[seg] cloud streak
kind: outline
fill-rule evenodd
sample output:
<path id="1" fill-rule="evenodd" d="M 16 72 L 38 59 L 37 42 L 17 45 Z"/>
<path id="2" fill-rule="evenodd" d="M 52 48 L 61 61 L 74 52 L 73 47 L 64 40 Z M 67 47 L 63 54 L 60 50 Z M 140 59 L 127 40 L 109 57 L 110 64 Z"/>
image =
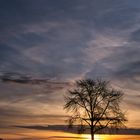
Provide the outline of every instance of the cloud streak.
<path id="1" fill-rule="evenodd" d="M 53 116 L 49 117 L 48 115 L 51 114 L 55 116 L 61 121 L 66 117 L 57 117 L 61 114 L 65 116 L 63 109 L 64 100 L 63 98 L 69 88 L 73 85 L 73 81 L 82 78 L 102 78 L 106 80 L 111 80 L 114 87 L 124 90 L 126 92 L 124 100 L 126 107 L 130 112 L 134 109 L 139 110 L 139 101 L 140 65 L 140 44 L 139 40 L 140 30 L 140 18 L 139 14 L 140 10 L 140 0 L 116 0 L 97 0 L 93 1 L 89 0 L 70 0 L 72 1 L 59 0 L 59 2 L 42 0 L 39 3 L 37 0 L 29 1 L 8 0 L 0 2 L 0 32 L 0 80 L 0 108 L 1 112 L 0 116 L 3 120 L 5 116 L 7 120 L 11 117 L 14 121 L 16 123 L 17 116 L 23 116 L 24 123 L 33 123 L 30 117 L 47 114 L 48 120 L 45 123 L 55 122 Z M 131 124 L 135 123 L 132 119 Z M 44 116 L 42 120 L 46 120 Z M 39 117 L 36 118 L 42 123 L 39 119 Z"/>

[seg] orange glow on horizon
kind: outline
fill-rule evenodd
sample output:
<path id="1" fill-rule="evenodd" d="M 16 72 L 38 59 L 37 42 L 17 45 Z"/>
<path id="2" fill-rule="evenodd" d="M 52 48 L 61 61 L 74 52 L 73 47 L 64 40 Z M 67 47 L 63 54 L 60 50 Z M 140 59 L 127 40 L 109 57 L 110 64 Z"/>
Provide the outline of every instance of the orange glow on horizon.
<path id="1" fill-rule="evenodd" d="M 2 138 L 8 140 L 20 140 L 24 138 L 31 140 L 44 140 L 42 139 L 47 140 L 45 139 L 50 140 L 91 140 L 91 135 L 89 134 L 75 134 L 63 132 L 57 131 L 53 131 L 37 130 L 29 129 L 31 130 L 27 129 L 17 129 L 16 131 L 12 132 L 12 129 L 10 133 L 10 130 L 8 136 L 6 133 L 0 134 L 0 138 Z M 123 139 L 132 140 L 138 140 L 140 139 L 140 135 L 104 135 L 100 134 L 102 135 L 94 135 L 95 140 L 125 140 Z"/>
<path id="2" fill-rule="evenodd" d="M 132 140 L 139 140 L 140 139 L 140 135 L 102 135 L 104 134 L 98 135 L 99 134 L 95 135 L 94 136 L 94 140 L 125 140 L 123 139 Z M 82 140 L 91 140 L 91 138 L 90 134 L 82 134 L 82 136 L 80 136 L 84 139 Z"/>
<path id="3" fill-rule="evenodd" d="M 97 140 L 104 140 L 104 135 L 94 135 L 94 139 Z M 82 138 L 86 138 L 83 140 L 91 140 L 91 135 L 89 134 L 82 134 Z"/>

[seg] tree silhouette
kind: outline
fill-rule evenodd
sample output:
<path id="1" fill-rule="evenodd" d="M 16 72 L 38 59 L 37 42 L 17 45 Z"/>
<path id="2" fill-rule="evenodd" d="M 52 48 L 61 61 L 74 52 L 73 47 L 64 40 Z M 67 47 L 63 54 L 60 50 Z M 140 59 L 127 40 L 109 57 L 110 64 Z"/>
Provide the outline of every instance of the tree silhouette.
<path id="1" fill-rule="evenodd" d="M 67 96 L 65 96 L 65 100 L 66 102 L 64 107 L 67 111 L 71 111 L 72 115 L 69 120 L 69 125 L 78 124 L 76 125 L 80 126 L 80 130 L 83 131 L 86 129 L 90 129 L 91 137 L 92 140 L 94 140 L 94 135 L 96 132 L 109 126 L 115 128 L 113 127 L 118 128 L 124 126 L 124 121 L 126 121 L 125 115 L 124 114 L 121 110 L 119 104 L 122 98 L 123 94 L 124 93 L 118 90 L 114 90 L 113 88 L 109 87 L 109 82 L 108 82 L 101 80 L 94 80 L 89 79 L 85 80 L 80 80 L 76 82 L 76 86 L 75 89 L 69 91 Z"/>

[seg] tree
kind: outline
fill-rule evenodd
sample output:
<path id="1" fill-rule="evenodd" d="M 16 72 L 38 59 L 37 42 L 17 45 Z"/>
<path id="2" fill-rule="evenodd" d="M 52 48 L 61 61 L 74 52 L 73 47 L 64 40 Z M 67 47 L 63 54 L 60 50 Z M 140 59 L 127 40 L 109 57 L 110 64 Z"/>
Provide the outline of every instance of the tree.
<path id="1" fill-rule="evenodd" d="M 71 111 L 72 115 L 69 119 L 69 125 L 73 125 L 74 123 L 80 126 L 80 128 L 83 132 L 86 128 L 90 129 L 91 139 L 94 140 L 94 134 L 98 132 L 100 130 L 105 128 L 109 126 L 115 128 L 113 127 L 118 128 L 122 126 L 124 126 L 124 121 L 126 121 L 125 115 L 121 110 L 119 105 L 123 95 L 123 92 L 114 89 L 110 87 L 109 86 L 109 82 L 108 82 L 101 80 L 94 80 L 89 79 L 85 80 L 80 80 L 76 82 L 76 86 L 75 89 L 69 91 L 67 96 L 65 96 L 65 100 L 66 102 L 64 107 L 67 111 Z M 88 126 L 89 127 L 84 127 L 84 126 Z"/>

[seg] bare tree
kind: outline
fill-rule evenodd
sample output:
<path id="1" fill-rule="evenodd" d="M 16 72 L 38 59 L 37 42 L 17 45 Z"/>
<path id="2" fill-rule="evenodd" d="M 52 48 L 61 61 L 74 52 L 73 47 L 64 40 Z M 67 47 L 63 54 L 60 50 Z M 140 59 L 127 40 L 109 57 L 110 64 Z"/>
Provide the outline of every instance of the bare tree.
<path id="1" fill-rule="evenodd" d="M 124 114 L 121 110 L 119 104 L 122 98 L 123 94 L 123 92 L 116 90 L 112 89 L 114 88 L 109 87 L 109 82 L 108 82 L 101 80 L 92 80 L 88 79 L 86 80 L 80 80 L 76 82 L 76 86 L 75 89 L 69 91 L 67 96 L 65 97 L 66 101 L 64 108 L 68 111 L 71 111 L 72 115 L 69 120 L 69 124 L 71 125 L 76 124 L 80 126 L 81 130 L 85 130 L 84 129 L 84 125 L 89 127 L 85 127 L 86 130 L 86 128 L 90 129 L 91 137 L 92 140 L 94 140 L 94 134 L 98 131 L 105 128 L 109 126 L 112 127 L 118 128 L 119 127 L 124 126 L 124 121 L 126 121 L 125 115 Z"/>

